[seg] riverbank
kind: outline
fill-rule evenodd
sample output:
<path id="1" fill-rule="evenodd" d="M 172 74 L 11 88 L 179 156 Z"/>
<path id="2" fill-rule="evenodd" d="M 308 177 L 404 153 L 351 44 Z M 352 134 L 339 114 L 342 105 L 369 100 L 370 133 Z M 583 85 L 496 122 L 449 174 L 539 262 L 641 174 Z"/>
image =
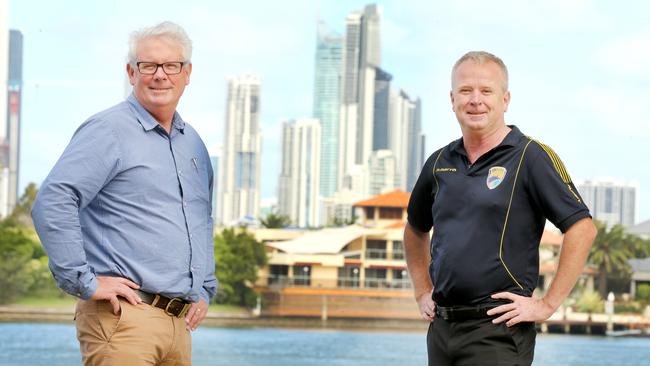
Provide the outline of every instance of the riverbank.
<path id="1" fill-rule="evenodd" d="M 325 321 L 319 318 L 305 317 L 258 317 L 243 309 L 227 309 L 226 311 L 210 309 L 204 321 L 202 326 L 237 328 L 299 328 L 312 329 L 316 328 L 341 329 L 388 330 L 411 331 L 426 331 L 428 324 L 419 320 L 385 319 L 369 319 L 345 318 L 341 319 L 331 318 Z M 9 306 L 0 306 L 0 322 L 7 322 L 72 323 L 74 315 L 74 303 L 66 306 L 27 306 L 14 304 Z"/>
<path id="2" fill-rule="evenodd" d="M 350 317 L 346 318 L 328 318 L 288 316 L 256 316 L 244 308 L 214 305 L 209 310 L 202 326 L 212 327 L 235 328 L 286 328 L 309 329 L 342 329 L 417 332 L 426 331 L 428 324 L 422 320 L 414 319 L 387 319 Z M 68 301 L 25 302 L 6 306 L 0 306 L 0 322 L 41 322 L 72 323 L 74 315 L 74 299 Z M 586 314 L 578 313 L 562 314 L 556 313 L 549 320 L 537 326 L 542 333 L 584 334 L 605 335 L 610 319 L 606 314 Z M 611 319 L 611 330 L 650 329 L 650 318 L 637 315 L 614 315 Z"/>

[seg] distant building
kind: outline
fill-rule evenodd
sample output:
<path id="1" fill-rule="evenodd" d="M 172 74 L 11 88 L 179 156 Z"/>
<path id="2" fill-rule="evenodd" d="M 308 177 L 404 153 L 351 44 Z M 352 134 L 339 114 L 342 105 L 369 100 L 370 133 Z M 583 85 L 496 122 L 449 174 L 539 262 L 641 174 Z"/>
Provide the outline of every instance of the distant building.
<path id="1" fill-rule="evenodd" d="M 644 239 L 650 239 L 650 220 L 646 220 L 627 229 L 627 233 L 636 235 Z"/>
<path id="2" fill-rule="evenodd" d="M 397 176 L 397 172 L 400 168 L 396 166 L 396 161 L 393 152 L 389 150 L 376 150 L 371 154 L 368 165 L 369 183 L 369 196 L 375 196 L 398 188 Z"/>
<path id="3" fill-rule="evenodd" d="M 279 185 L 279 192 L 278 203 L 279 213 L 286 215 L 291 219 L 292 224 L 301 227 L 315 227 L 320 225 L 319 212 L 320 206 L 319 201 L 320 175 L 321 123 L 316 119 L 299 119 L 285 122 L 283 126 L 282 151 L 282 164 Z"/>
<path id="4" fill-rule="evenodd" d="M 639 285 L 643 284 L 650 285 L 650 258 L 640 259 L 635 258 L 627 260 L 631 270 L 630 296 L 635 299 L 637 290 Z"/>
<path id="5" fill-rule="evenodd" d="M 390 103 L 390 121 L 388 129 L 388 134 L 390 138 L 389 148 L 394 154 L 398 174 L 396 187 L 406 191 L 411 191 L 421 171 L 424 164 L 425 142 L 425 137 L 422 133 L 421 128 L 421 103 L 419 98 L 412 100 L 402 89 L 398 92 L 391 92 Z"/>
<path id="6" fill-rule="evenodd" d="M 354 175 L 361 174 L 361 170 L 354 166 L 366 165 L 372 149 L 376 70 L 381 64 L 380 39 L 381 6 L 373 4 L 365 6 L 363 10 L 350 13 L 346 19 L 346 32 L 343 59 L 342 100 L 340 117 L 339 160 L 339 189 L 353 188 L 345 185 L 351 181 L 359 178 L 346 179 L 346 175 Z"/>
<path id="7" fill-rule="evenodd" d="M 586 181 L 581 184 L 578 184 L 577 188 L 585 203 L 589 208 L 593 218 L 605 223 L 609 227 L 617 224 L 621 224 L 627 227 L 633 226 L 636 222 L 637 206 L 637 193 L 638 185 L 624 182 L 618 182 L 611 180 L 595 180 L 593 181 Z"/>
<path id="8" fill-rule="evenodd" d="M 258 239 L 265 242 L 270 255 L 269 265 L 261 271 L 258 285 L 276 285 L 330 288 L 342 287 L 346 288 L 409 289 L 411 285 L 407 275 L 402 239 L 409 193 L 396 190 L 354 203 L 359 219 L 358 224 L 305 232 L 300 235 L 291 234 L 291 239 L 278 241 L 268 241 L 282 236 L 268 230 L 256 232 Z"/>
<path id="9" fill-rule="evenodd" d="M 221 161 L 221 180 L 222 194 L 220 202 L 221 208 L 220 220 L 222 225 L 229 226 L 235 224 L 245 217 L 252 218 L 259 218 L 260 185 L 261 147 L 260 116 L 260 81 L 256 76 L 245 75 L 229 79 L 227 97 L 223 152 L 223 157 Z"/>
<path id="10" fill-rule="evenodd" d="M 319 22 L 318 29 L 315 62 L 313 116 L 321 122 L 320 180 L 320 196 L 329 197 L 337 191 L 339 170 L 338 164 L 339 154 L 339 111 L 341 103 L 341 92 L 343 45 L 343 37 L 328 29 L 324 23 Z"/>
<path id="11" fill-rule="evenodd" d="M 6 103 L 6 114 L 0 116 L 0 153 L 0 218 L 8 215 L 14 208 L 18 198 L 20 139 L 20 125 L 22 101 L 22 94 L 23 78 L 22 74 L 23 60 L 23 36 L 21 32 L 16 30 L 10 30 L 9 37 L 8 70 L 7 89 L 2 91 L 7 93 Z M 6 61 L 6 57 L 0 56 Z"/>

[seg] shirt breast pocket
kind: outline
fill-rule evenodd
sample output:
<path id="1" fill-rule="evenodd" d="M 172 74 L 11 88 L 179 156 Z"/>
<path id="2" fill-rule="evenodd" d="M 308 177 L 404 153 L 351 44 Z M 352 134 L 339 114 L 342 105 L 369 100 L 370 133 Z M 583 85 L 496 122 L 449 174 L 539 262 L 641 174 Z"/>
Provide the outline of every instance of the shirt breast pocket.
<path id="1" fill-rule="evenodd" d="M 184 176 L 186 181 L 183 187 L 183 193 L 188 201 L 194 201 L 196 200 L 203 201 L 207 204 L 210 200 L 209 179 L 207 168 L 198 158 L 191 158 L 183 171 L 188 172 Z"/>

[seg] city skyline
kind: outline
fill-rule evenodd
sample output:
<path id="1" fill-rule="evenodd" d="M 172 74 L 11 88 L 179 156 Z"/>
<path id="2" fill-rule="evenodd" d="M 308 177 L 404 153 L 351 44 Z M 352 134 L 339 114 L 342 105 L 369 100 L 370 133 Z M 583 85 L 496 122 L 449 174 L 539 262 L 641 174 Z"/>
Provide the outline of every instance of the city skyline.
<path id="1" fill-rule="evenodd" d="M 524 132 L 550 145 L 562 158 L 575 181 L 604 177 L 639 182 L 639 221 L 650 219 L 650 172 L 640 162 L 650 151 L 646 141 L 650 136 L 644 111 L 650 106 L 649 72 L 650 52 L 647 48 L 650 32 L 642 9 L 632 12 L 624 6 L 587 1 L 565 3 L 558 0 L 535 5 L 502 0 L 489 4 L 473 1 L 434 5 L 423 1 L 400 3 L 377 1 L 383 7 L 381 67 L 396 77 L 395 84 L 425 101 L 422 112 L 422 132 L 427 135 L 425 155 L 461 136 L 449 103 L 449 73 L 454 61 L 469 49 L 484 49 L 501 56 L 509 67 L 512 101 L 505 122 L 517 124 Z M 38 2 L 39 12 L 34 14 L 35 1 L 10 2 L 9 27 L 23 31 L 25 43 L 20 193 L 29 182 L 41 183 L 77 128 L 91 114 L 117 103 L 122 99 L 127 36 L 131 30 L 167 19 L 183 24 L 196 44 L 192 79 L 178 112 L 195 127 L 209 147 L 223 142 L 225 115 L 225 77 L 248 72 L 260 75 L 262 86 L 261 124 L 263 136 L 262 177 L 261 198 L 276 196 L 281 148 L 281 122 L 312 115 L 313 98 L 315 34 L 318 18 L 324 21 L 339 34 L 344 34 L 345 16 L 355 9 L 361 9 L 370 2 L 353 1 L 342 3 L 280 1 L 272 5 L 249 2 L 216 5 L 206 2 L 191 2 L 181 7 L 168 2 L 134 4 L 125 1 L 103 4 L 70 3 L 77 11 L 71 13 L 53 4 Z M 58 48 L 66 44 L 63 54 Z"/>

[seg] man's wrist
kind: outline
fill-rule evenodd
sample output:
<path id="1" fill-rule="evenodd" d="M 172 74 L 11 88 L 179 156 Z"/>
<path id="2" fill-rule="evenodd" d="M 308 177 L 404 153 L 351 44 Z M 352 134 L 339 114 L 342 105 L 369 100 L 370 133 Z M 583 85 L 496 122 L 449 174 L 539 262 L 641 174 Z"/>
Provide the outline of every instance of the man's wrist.
<path id="1" fill-rule="evenodd" d="M 425 295 L 430 296 L 432 292 L 432 289 L 427 289 L 429 290 L 419 291 L 415 291 L 415 293 L 414 293 L 416 301 L 418 301 Z"/>

